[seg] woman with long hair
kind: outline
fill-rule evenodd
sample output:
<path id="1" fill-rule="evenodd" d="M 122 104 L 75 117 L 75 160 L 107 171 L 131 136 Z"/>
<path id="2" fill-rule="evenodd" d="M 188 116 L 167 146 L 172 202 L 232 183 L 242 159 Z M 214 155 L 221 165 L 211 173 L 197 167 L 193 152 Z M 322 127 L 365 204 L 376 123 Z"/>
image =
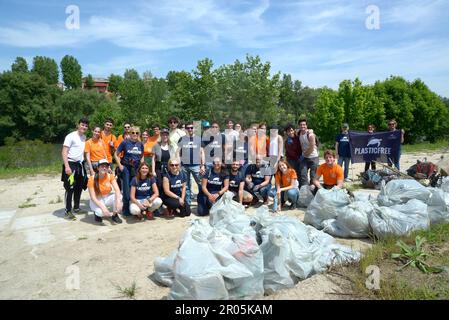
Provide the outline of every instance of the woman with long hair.
<path id="1" fill-rule="evenodd" d="M 98 170 L 94 176 L 90 176 L 88 183 L 88 187 L 90 198 L 90 202 L 89 204 L 91 209 L 94 213 L 95 221 L 102 222 L 102 217 L 111 217 L 112 221 L 116 223 L 120 223 L 122 222 L 118 215 L 121 212 L 122 208 L 121 196 L 119 188 L 115 178 L 113 174 L 109 173 L 109 163 L 106 158 L 99 161 Z M 112 212 L 110 211 L 109 207 L 112 207 Z"/>
<path id="2" fill-rule="evenodd" d="M 162 201 L 159 197 L 159 192 L 155 178 L 150 175 L 150 166 L 145 162 L 140 164 L 135 177 L 131 181 L 130 199 L 131 201 L 129 210 L 131 214 L 142 221 L 144 213 L 149 220 L 155 219 L 154 218 L 153 212 L 159 208 L 162 204 Z"/>
<path id="3" fill-rule="evenodd" d="M 288 200 L 291 204 L 290 209 L 296 208 L 299 197 L 299 193 L 297 175 L 296 171 L 292 168 L 286 160 L 282 159 L 279 161 L 278 168 L 275 175 L 275 190 L 274 188 L 271 195 L 274 197 L 273 212 L 280 212 L 283 204 Z"/>
<path id="4" fill-rule="evenodd" d="M 97 170 L 99 161 L 102 159 L 107 159 L 107 154 L 106 150 L 107 146 L 106 146 L 101 138 L 101 129 L 99 126 L 95 126 L 92 131 L 92 138 L 86 141 L 84 150 L 89 170 L 91 176 L 93 176 Z"/>
<path id="5" fill-rule="evenodd" d="M 169 138 L 169 130 L 165 128 L 160 131 L 160 135 L 161 141 L 153 146 L 152 151 L 153 155 L 151 168 L 152 170 L 152 174 L 157 180 L 157 184 L 161 194 L 163 193 L 162 183 L 163 181 L 163 176 L 169 172 L 168 163 L 169 159 L 174 158 L 176 153 L 176 148 L 171 145 Z"/>
<path id="6" fill-rule="evenodd" d="M 190 215 L 191 213 L 190 205 L 186 201 L 186 197 L 187 179 L 185 174 L 181 169 L 179 159 L 173 158 L 168 161 L 168 166 L 169 170 L 163 177 L 163 188 L 164 192 L 163 197 L 163 202 L 167 209 L 164 215 L 169 218 L 173 218 L 178 209 L 181 217 L 185 217 Z"/>

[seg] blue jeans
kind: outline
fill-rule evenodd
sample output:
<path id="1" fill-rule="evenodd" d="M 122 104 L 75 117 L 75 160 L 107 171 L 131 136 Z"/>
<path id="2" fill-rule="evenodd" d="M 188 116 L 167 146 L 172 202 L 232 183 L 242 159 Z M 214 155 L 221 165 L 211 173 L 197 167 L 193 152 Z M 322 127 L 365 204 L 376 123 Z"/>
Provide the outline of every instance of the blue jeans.
<path id="1" fill-rule="evenodd" d="M 346 179 L 348 178 L 349 168 L 350 163 L 351 159 L 352 158 L 348 157 L 339 156 L 338 161 L 338 165 L 342 166 L 342 165 L 344 161 L 344 179 Z"/>
<path id="2" fill-rule="evenodd" d="M 250 192 L 255 195 L 259 194 L 264 198 L 268 197 L 270 195 L 270 191 L 272 186 L 273 185 L 269 184 L 268 185 L 261 188 L 257 191 L 256 192 L 252 191 Z"/>
<path id="3" fill-rule="evenodd" d="M 319 159 L 320 158 L 317 157 L 313 158 L 305 158 L 301 161 L 300 162 L 300 170 L 301 174 L 300 185 L 307 185 L 312 184 L 313 180 L 315 177 L 317 168 L 318 168 L 319 163 Z M 310 182 L 308 179 L 308 171 L 310 176 Z"/>
<path id="4" fill-rule="evenodd" d="M 286 197 L 289 202 L 293 205 L 297 205 L 299 197 L 299 189 L 297 188 L 293 188 L 286 191 L 281 192 L 281 202 L 284 198 L 286 192 Z M 276 194 L 277 189 L 273 188 L 270 193 L 270 194 L 274 199 L 273 207 L 273 211 L 276 211 L 278 207 L 278 203 L 277 192 Z"/>
<path id="5" fill-rule="evenodd" d="M 198 205 L 197 212 L 199 216 L 204 216 L 209 214 L 210 209 L 213 205 L 209 200 L 205 194 L 201 191 L 198 193 L 197 200 Z M 212 192 L 211 192 L 212 194 L 214 193 Z M 218 201 L 219 197 L 217 200 Z"/>
<path id="6" fill-rule="evenodd" d="M 122 188 L 122 192 L 123 200 L 122 198 L 123 204 L 123 215 L 126 216 L 130 216 L 131 214 L 129 210 L 130 202 L 130 184 L 131 180 L 133 177 L 130 171 L 128 166 L 123 166 L 123 170 L 120 175 L 121 177 Z"/>
<path id="7" fill-rule="evenodd" d="M 186 198 L 186 202 L 190 207 L 191 201 L 191 196 L 192 192 L 191 185 L 191 179 L 190 175 L 192 174 L 193 177 L 198 187 L 199 191 L 201 191 L 201 178 L 199 173 L 200 169 L 200 165 L 183 165 L 183 170 L 185 174 L 187 179 Z"/>

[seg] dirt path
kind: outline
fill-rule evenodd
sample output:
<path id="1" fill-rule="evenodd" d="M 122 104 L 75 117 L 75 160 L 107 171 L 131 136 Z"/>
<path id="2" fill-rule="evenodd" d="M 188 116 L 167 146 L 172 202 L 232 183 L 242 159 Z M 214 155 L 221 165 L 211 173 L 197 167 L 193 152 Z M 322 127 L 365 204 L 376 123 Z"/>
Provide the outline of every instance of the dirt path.
<path id="1" fill-rule="evenodd" d="M 120 225 L 111 225 L 108 220 L 101 226 L 94 224 L 92 213 L 78 215 L 78 221 L 68 221 L 63 218 L 63 188 L 58 176 L 39 176 L 27 178 L 0 180 L 0 270 L 0 299 L 113 299 L 121 296 L 116 286 L 129 287 L 135 281 L 137 288 L 136 299 L 163 299 L 169 292 L 169 288 L 158 286 L 148 278 L 153 272 L 153 262 L 156 257 L 168 255 L 177 248 L 180 239 L 192 219 L 199 219 L 194 215 L 187 218 L 177 218 L 173 220 L 158 218 L 153 221 L 137 222 L 131 218 Z M 334 282 L 326 275 L 316 275 L 299 283 L 293 289 L 280 291 L 264 298 L 271 299 L 335 299 L 333 292 L 336 288 Z M 401 164 L 406 169 L 417 160 L 427 156 L 429 161 L 438 161 L 439 154 L 429 155 L 404 155 Z M 338 239 L 342 243 L 364 251 L 370 245 L 368 240 L 356 240 Z M 286 213 L 302 220 L 304 213 L 299 210 L 293 210 Z M 82 192 L 82 207 L 88 208 L 88 192 Z M 364 165 L 353 165 L 352 174 L 360 172 Z M 79 289 L 73 280 L 79 273 Z"/>

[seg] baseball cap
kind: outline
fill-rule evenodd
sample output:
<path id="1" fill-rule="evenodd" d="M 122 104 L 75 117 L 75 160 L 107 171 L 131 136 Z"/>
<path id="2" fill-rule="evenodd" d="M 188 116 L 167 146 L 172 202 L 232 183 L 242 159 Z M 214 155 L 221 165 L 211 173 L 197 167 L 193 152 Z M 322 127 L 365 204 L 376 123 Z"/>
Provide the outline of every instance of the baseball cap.
<path id="1" fill-rule="evenodd" d="M 343 123 L 342 126 L 342 128 L 349 128 L 349 127 L 348 123 Z"/>
<path id="2" fill-rule="evenodd" d="M 209 128 L 210 126 L 210 125 L 209 121 L 205 121 L 207 120 L 203 121 L 202 122 L 202 127 L 205 128 Z"/>
<path id="3" fill-rule="evenodd" d="M 164 134 L 165 132 L 165 134 L 169 134 L 169 130 L 166 128 L 164 128 L 160 130 L 160 134 Z"/>
<path id="4" fill-rule="evenodd" d="M 109 163 L 107 159 L 100 159 L 98 163 L 99 167 L 100 166 L 104 164 L 110 165 L 109 164 Z"/>

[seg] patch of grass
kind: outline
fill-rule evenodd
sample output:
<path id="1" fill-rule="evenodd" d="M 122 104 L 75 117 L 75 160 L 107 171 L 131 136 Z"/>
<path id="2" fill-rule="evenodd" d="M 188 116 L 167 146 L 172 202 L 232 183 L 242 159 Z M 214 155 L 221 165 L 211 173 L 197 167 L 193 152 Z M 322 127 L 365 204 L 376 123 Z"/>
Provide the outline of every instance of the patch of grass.
<path id="1" fill-rule="evenodd" d="M 440 139 L 433 143 L 427 142 L 422 142 L 414 144 L 406 144 L 402 146 L 402 149 L 404 153 L 414 153 L 431 151 L 435 151 L 447 148 L 449 147 L 449 140 L 447 139 Z"/>
<path id="2" fill-rule="evenodd" d="M 121 294 L 120 298 L 123 297 L 131 299 L 134 299 L 137 291 L 137 288 L 136 281 L 133 281 L 133 282 L 130 287 L 126 287 L 122 288 L 122 287 L 118 285 L 114 285 L 117 291 Z"/>
<path id="3" fill-rule="evenodd" d="M 78 240 L 86 240 L 89 238 L 86 236 L 82 236 L 77 239 Z"/>
<path id="4" fill-rule="evenodd" d="M 52 200 L 48 203 L 50 204 L 54 204 L 61 203 L 63 202 L 61 196 L 58 195 L 56 199 L 57 200 Z"/>
<path id="5" fill-rule="evenodd" d="M 44 166 L 39 166 L 28 168 L 29 167 L 19 168 L 8 168 L 0 167 L 0 179 L 8 179 L 21 177 L 25 177 L 34 176 L 40 174 L 48 174 L 53 175 L 61 173 L 61 163 L 55 163 L 55 164 Z"/>
<path id="6" fill-rule="evenodd" d="M 402 247 L 401 258 L 405 257 L 407 261 L 425 260 L 425 264 L 446 269 L 449 265 L 449 224 L 432 226 L 429 230 L 417 231 L 406 237 L 397 237 L 391 236 L 387 238 L 375 241 L 372 247 L 365 252 L 361 260 L 357 263 L 342 267 L 339 271 L 348 281 L 341 289 L 346 293 L 350 293 L 361 299 L 386 299 L 403 300 L 428 299 L 432 300 L 439 299 L 449 299 L 449 272 L 433 273 L 425 273 L 417 268 L 400 268 L 405 264 L 391 258 L 393 253 L 398 253 Z M 378 266 L 380 273 L 380 290 L 369 290 L 366 284 L 369 274 L 365 273 L 367 266 Z M 425 237 L 427 241 L 421 241 L 419 237 Z M 401 247 L 396 246 L 401 241 Z"/>
<path id="7" fill-rule="evenodd" d="M 38 205 L 31 203 L 26 202 L 18 206 L 18 208 L 24 208 L 35 207 Z"/>

